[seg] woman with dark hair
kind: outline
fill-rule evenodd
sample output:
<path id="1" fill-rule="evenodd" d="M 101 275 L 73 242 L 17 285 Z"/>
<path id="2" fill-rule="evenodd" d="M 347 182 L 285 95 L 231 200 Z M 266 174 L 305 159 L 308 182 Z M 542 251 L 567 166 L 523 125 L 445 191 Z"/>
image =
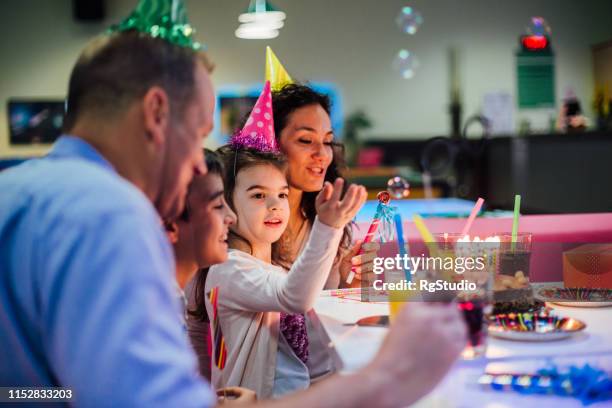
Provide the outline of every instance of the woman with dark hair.
<path id="1" fill-rule="evenodd" d="M 341 175 L 344 165 L 344 152 L 343 145 L 335 141 L 330 117 L 331 105 L 329 98 L 305 85 L 299 84 L 289 84 L 272 94 L 272 102 L 275 132 L 276 138 L 282 152 L 286 155 L 288 162 L 288 171 L 290 215 L 289 226 L 274 249 L 277 253 L 275 258 L 283 261 L 285 267 L 290 266 L 300 253 L 309 236 L 316 213 L 314 207 L 315 197 L 323 187 L 325 181 L 332 182 Z M 351 248 L 351 224 L 345 227 L 339 251 L 327 281 L 326 289 L 343 287 L 353 264 L 356 274 L 353 285 L 358 286 L 365 273 L 372 270 L 372 262 L 378 244 L 363 244 L 364 254 L 356 257 L 361 247 L 359 242 Z"/>

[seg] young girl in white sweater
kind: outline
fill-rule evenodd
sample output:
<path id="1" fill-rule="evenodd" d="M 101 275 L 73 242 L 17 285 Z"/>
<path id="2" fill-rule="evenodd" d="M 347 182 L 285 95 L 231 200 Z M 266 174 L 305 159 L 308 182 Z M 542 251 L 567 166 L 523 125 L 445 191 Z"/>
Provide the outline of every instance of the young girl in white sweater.
<path id="1" fill-rule="evenodd" d="M 225 192 L 227 201 L 237 215 L 237 223 L 230 228 L 228 261 L 210 268 L 205 284 L 206 306 L 211 321 L 213 340 L 212 382 L 215 387 L 238 386 L 253 389 L 261 399 L 275 397 L 310 386 L 308 344 L 304 314 L 312 309 L 314 302 L 324 285 L 337 252 L 343 228 L 355 215 L 365 201 L 366 193 L 364 187 L 352 185 L 341 198 L 343 180 L 339 179 L 333 184 L 327 183 L 316 199 L 317 216 L 306 247 L 289 271 L 275 265 L 272 256 L 272 246 L 284 232 L 289 218 L 288 185 L 285 174 L 285 159 L 275 153 L 264 153 L 256 150 L 227 146 L 218 150 L 225 164 Z"/>

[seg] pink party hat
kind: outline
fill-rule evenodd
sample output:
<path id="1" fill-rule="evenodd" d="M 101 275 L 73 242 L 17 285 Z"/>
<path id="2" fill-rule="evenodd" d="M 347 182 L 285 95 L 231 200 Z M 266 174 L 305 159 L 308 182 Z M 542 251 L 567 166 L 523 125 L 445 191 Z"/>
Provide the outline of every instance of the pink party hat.
<path id="1" fill-rule="evenodd" d="M 279 151 L 275 139 L 270 82 L 266 81 L 264 88 L 253 108 L 242 130 L 236 133 L 231 139 L 230 144 L 235 147 L 252 148 L 260 151 L 273 152 Z"/>

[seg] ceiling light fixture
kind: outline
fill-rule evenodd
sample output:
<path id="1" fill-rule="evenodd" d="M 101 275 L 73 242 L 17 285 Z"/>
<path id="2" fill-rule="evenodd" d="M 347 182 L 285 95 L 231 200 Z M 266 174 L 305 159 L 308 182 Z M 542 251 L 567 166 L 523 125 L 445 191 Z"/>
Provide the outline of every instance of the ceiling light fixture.
<path id="1" fill-rule="evenodd" d="M 286 14 L 273 6 L 266 0 L 251 0 L 247 12 L 240 15 L 238 19 L 241 24 L 235 32 L 236 37 L 246 39 L 268 39 L 277 37 L 279 34 L 279 29 L 283 27 Z"/>

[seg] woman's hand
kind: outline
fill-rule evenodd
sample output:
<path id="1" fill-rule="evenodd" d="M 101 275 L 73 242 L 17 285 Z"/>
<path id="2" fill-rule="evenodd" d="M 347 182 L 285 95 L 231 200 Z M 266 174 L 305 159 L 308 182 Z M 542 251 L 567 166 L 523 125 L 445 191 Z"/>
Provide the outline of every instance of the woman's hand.
<path id="1" fill-rule="evenodd" d="M 373 261 L 377 256 L 381 245 L 377 242 L 372 242 L 364 243 L 359 239 L 355 244 L 342 258 L 340 262 L 339 269 L 341 280 L 339 285 L 343 285 L 352 269 L 354 270 L 355 274 L 353 281 L 349 286 L 354 287 L 360 287 L 363 281 L 368 285 L 375 280 L 377 275 L 373 271 Z M 360 254 L 358 253 L 364 251 Z"/>
<path id="2" fill-rule="evenodd" d="M 352 220 L 364 203 L 367 197 L 367 192 L 363 186 L 352 184 L 341 199 L 344 180 L 341 178 L 337 178 L 333 185 L 327 181 L 317 196 L 315 204 L 319 220 L 326 225 L 336 228 L 343 228 L 346 224 Z"/>

